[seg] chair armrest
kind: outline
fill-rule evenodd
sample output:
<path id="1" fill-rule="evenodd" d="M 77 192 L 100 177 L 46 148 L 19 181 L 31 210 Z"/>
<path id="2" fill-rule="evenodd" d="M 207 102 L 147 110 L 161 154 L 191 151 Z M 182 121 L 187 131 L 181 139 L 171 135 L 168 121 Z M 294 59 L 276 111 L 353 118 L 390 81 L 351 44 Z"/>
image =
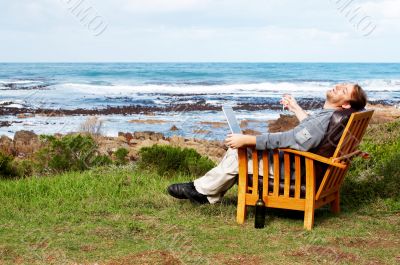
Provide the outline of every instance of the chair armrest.
<path id="1" fill-rule="evenodd" d="M 349 160 L 355 156 L 359 156 L 365 159 L 369 159 L 370 157 L 370 155 L 366 152 L 360 151 L 362 150 L 358 150 L 356 151 L 355 151 L 346 155 L 344 155 L 340 157 L 334 158 L 333 161 L 334 162 L 344 161 Z"/>
<path id="2" fill-rule="evenodd" d="M 285 152 L 299 155 L 304 157 L 309 158 L 315 161 L 316 161 L 333 166 L 343 169 L 346 169 L 348 165 L 347 164 L 339 163 L 332 160 L 334 159 L 324 157 L 319 155 L 313 154 L 315 153 L 301 151 L 287 148 L 283 148 L 278 150 Z"/>

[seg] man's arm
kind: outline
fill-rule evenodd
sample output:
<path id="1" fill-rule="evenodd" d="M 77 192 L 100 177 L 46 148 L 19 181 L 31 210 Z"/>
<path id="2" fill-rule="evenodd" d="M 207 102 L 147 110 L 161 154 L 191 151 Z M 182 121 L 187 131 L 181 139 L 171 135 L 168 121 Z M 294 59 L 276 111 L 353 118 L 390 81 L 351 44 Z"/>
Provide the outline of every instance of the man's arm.
<path id="1" fill-rule="evenodd" d="M 307 151 L 317 146 L 322 141 L 329 123 L 329 122 L 332 113 L 327 113 L 320 115 L 313 116 L 301 123 L 293 129 L 285 132 L 275 133 L 269 133 L 257 136 L 234 134 L 229 134 L 226 140 L 227 145 L 233 148 L 238 148 L 244 146 L 248 146 L 255 145 L 258 150 L 281 148 L 291 148 L 302 151 Z"/>
<path id="2" fill-rule="evenodd" d="M 289 94 L 285 94 L 282 99 L 281 102 L 284 106 L 294 113 L 300 122 L 304 120 L 304 119 L 308 117 L 308 115 L 298 104 L 294 97 L 293 97 Z"/>
<path id="3" fill-rule="evenodd" d="M 233 134 L 228 134 L 227 138 L 225 139 L 226 145 L 232 148 L 239 148 L 243 146 L 252 146 L 256 145 L 256 136 L 251 135 Z"/>

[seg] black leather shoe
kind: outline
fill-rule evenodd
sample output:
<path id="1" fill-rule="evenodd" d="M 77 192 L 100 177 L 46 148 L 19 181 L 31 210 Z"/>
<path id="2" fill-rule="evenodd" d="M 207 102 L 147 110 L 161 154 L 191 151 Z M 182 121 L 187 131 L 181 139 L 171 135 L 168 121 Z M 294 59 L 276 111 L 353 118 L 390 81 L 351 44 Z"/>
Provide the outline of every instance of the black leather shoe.
<path id="1" fill-rule="evenodd" d="M 191 182 L 189 187 L 184 189 L 183 190 L 184 195 L 193 203 L 204 204 L 208 204 L 209 202 L 206 195 L 204 195 L 200 193 L 196 190 L 194 185 L 193 182 Z"/>
<path id="2" fill-rule="evenodd" d="M 179 199 L 188 199 L 184 193 L 184 190 L 187 189 L 191 189 L 191 188 L 193 185 L 192 181 L 188 183 L 179 183 L 170 185 L 167 189 L 168 193 L 173 197 Z"/>

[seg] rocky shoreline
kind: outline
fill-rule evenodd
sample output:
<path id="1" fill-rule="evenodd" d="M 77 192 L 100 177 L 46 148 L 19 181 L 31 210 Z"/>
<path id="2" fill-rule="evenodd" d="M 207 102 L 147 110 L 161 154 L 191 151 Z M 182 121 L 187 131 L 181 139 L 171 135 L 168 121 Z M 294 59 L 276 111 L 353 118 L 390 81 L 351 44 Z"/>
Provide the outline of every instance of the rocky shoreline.
<path id="1" fill-rule="evenodd" d="M 200 111 L 220 111 L 222 106 L 220 105 L 215 105 L 203 102 L 196 102 L 189 104 L 171 104 L 160 106 L 129 105 L 125 106 L 108 106 L 104 108 L 84 109 L 85 108 L 69 109 L 32 108 L 24 107 L 18 108 L 2 106 L 0 109 L 0 116 L 34 115 L 53 116 L 64 116 L 87 115 L 123 115 L 146 114 L 151 115 L 155 113 L 181 112 Z M 265 110 L 282 110 L 282 105 L 277 101 L 273 100 L 265 103 L 240 103 L 232 109 L 236 110 L 256 111 Z M 323 107 L 324 101 L 321 99 L 310 99 L 304 98 L 299 100 L 299 104 L 303 109 L 308 110 L 318 109 Z M 388 107 L 392 106 L 388 101 L 372 101 L 370 105 L 376 105 Z"/>
<path id="2" fill-rule="evenodd" d="M 128 156 L 132 161 L 137 159 L 140 148 L 157 144 L 181 147 L 193 148 L 201 154 L 209 157 L 214 161 L 219 161 L 222 157 L 227 149 L 223 142 L 224 141 L 207 140 L 191 138 L 186 138 L 179 136 L 166 137 L 163 133 L 148 131 L 142 132 L 119 132 L 117 137 L 100 136 L 95 136 L 96 142 L 98 143 L 100 152 L 106 154 L 112 155 L 118 148 L 126 148 L 129 152 Z M 41 147 L 41 144 L 38 135 L 31 131 L 17 131 L 12 139 L 4 135 L 0 137 L 0 151 L 21 158 L 28 157 Z M 371 123 L 383 123 L 393 121 L 400 118 L 400 109 L 395 107 L 380 105 L 368 105 L 367 108 L 376 110 Z M 268 126 L 269 132 L 277 132 L 289 130 L 297 125 L 298 121 L 296 117 L 292 115 L 280 115 L 279 119 L 268 122 Z M 245 134 L 257 135 L 261 133 L 251 129 L 251 121 L 243 120 L 240 124 Z M 217 129 L 221 125 L 221 122 L 207 122 Z M 56 134 L 55 137 L 61 137 L 61 134 Z M 137 120 L 132 121 L 137 123 Z"/>
<path id="3" fill-rule="evenodd" d="M 110 137 L 98 135 L 93 135 L 93 136 L 99 147 L 98 151 L 102 154 L 106 154 L 112 156 L 113 153 L 120 148 L 124 148 L 128 150 L 128 158 L 133 161 L 138 159 L 138 153 L 141 148 L 151 146 L 155 144 L 164 145 L 170 145 L 176 147 L 189 148 L 193 148 L 202 155 L 207 156 L 211 159 L 216 162 L 222 157 L 227 149 L 223 142 L 198 139 L 190 139 L 178 136 L 166 137 L 161 133 L 159 133 L 148 131 L 142 132 L 120 132 L 117 137 Z M 0 152 L 22 159 L 30 157 L 39 149 L 44 146 L 40 140 L 38 135 L 31 131 L 23 131 L 17 131 L 12 139 L 4 135 L 0 137 Z M 61 137 L 64 135 L 56 134 L 55 137 Z"/>

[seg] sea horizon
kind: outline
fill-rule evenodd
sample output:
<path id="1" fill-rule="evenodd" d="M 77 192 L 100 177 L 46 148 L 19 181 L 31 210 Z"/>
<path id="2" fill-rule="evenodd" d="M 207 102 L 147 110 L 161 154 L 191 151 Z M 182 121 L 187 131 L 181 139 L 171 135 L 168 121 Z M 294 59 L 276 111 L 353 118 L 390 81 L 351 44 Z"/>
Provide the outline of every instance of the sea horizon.
<path id="1" fill-rule="evenodd" d="M 225 122 L 220 107 L 229 104 L 235 108 L 239 120 L 257 120 L 251 128 L 262 133 L 266 131 L 267 121 L 278 118 L 280 114 L 290 114 L 280 109 L 279 100 L 284 93 L 291 93 L 311 112 L 321 107 L 326 91 L 336 83 L 351 82 L 359 83 L 367 92 L 372 102 L 397 106 L 400 102 L 400 63 L 335 63 L 251 62 L 246 63 L 220 62 L 183 62 L 179 63 L 163 62 L 130 63 L 126 62 L 82 62 L 0 63 L 0 103 L 3 113 L 1 121 L 8 122 L 9 126 L 0 128 L 0 134 L 11 136 L 17 131 L 23 129 L 45 134 L 66 133 L 79 130 L 79 126 L 88 116 L 95 115 L 104 120 L 104 135 L 116 136 L 119 131 L 147 131 L 163 132 L 168 136 L 175 135 L 221 140 L 226 134 L 228 129 L 223 126 L 216 128 L 211 125 L 204 125 L 204 122 Z M 52 110 L 64 111 L 66 115 L 55 117 L 36 115 L 17 118 L 16 114 L 27 112 L 42 113 L 47 113 Z M 177 127 L 177 131 L 169 131 L 173 124 Z M 154 124 L 145 124 L 148 119 L 153 120 Z M 119 108 L 124 108 L 127 112 L 122 114 Z M 210 132 L 198 135 L 197 131 Z M 96 112 L 85 110 L 101 110 Z"/>

